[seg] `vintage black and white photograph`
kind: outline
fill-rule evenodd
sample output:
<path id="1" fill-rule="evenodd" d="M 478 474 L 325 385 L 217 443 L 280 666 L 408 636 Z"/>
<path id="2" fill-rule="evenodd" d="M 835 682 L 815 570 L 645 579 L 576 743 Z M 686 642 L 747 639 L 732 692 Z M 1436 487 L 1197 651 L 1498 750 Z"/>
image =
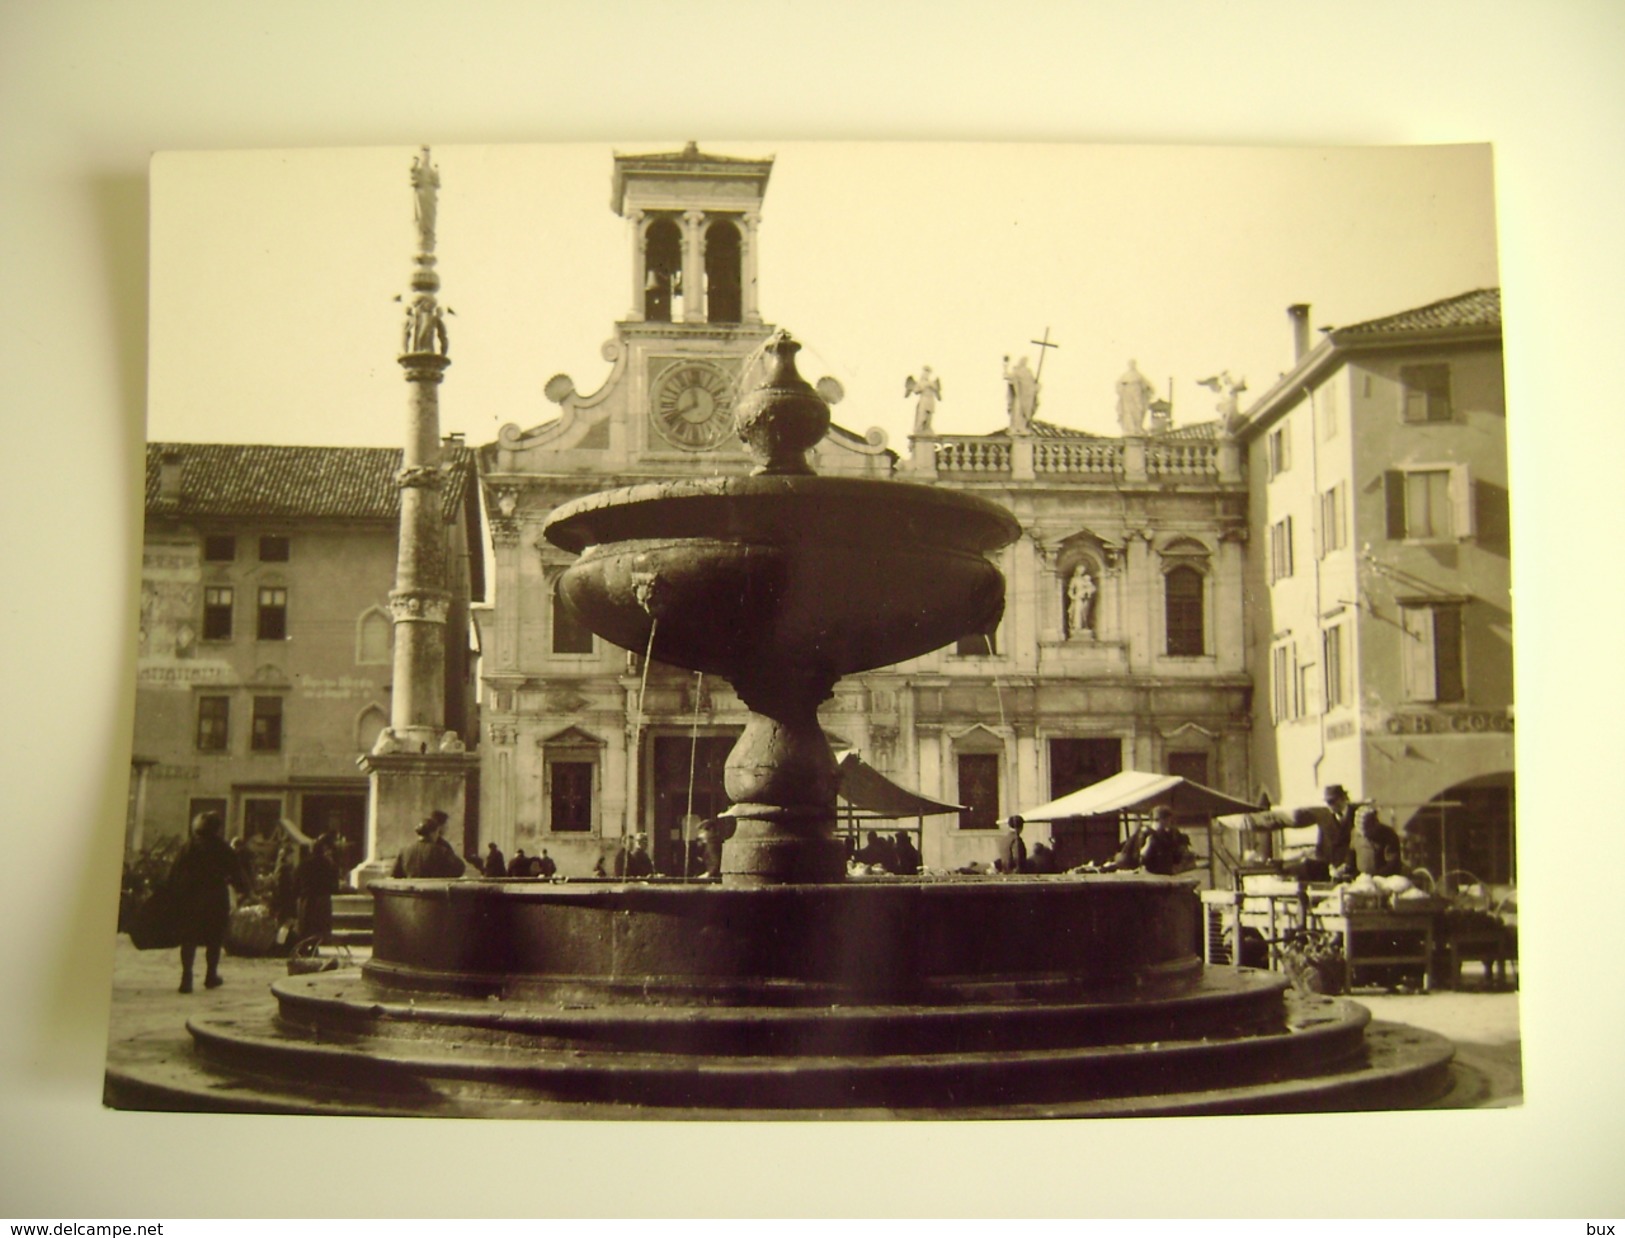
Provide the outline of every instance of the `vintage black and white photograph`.
<path id="1" fill-rule="evenodd" d="M 104 1101 L 115 1109 L 412 1117 L 754 1121 L 1151 1117 L 1520 1107 L 1522 1097 L 1509 469 L 1493 150 L 1482 144 L 1304 147 L 742 142 L 700 134 L 662 142 L 160 152 L 150 165 L 150 339 L 133 736 Z"/>

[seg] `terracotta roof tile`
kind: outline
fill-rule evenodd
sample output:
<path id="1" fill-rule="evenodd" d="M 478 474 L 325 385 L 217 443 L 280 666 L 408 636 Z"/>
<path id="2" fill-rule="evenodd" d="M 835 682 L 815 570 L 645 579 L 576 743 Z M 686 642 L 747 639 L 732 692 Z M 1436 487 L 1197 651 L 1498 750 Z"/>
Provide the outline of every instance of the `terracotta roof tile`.
<path id="1" fill-rule="evenodd" d="M 400 505 L 395 479 L 404 455 L 401 449 L 216 444 L 148 443 L 146 458 L 145 505 L 147 513 L 172 516 L 397 519 Z M 460 511 L 473 475 L 474 452 L 465 446 L 443 449 L 449 481 L 442 491 L 443 508 L 449 522 Z M 172 505 L 160 501 L 161 461 L 172 451 L 181 457 L 182 467 L 178 500 Z"/>
<path id="2" fill-rule="evenodd" d="M 1388 316 L 1334 329 L 1335 336 L 1358 336 L 1456 328 L 1497 327 L 1501 326 L 1501 297 L 1499 288 L 1487 288 L 1472 291 Z"/>

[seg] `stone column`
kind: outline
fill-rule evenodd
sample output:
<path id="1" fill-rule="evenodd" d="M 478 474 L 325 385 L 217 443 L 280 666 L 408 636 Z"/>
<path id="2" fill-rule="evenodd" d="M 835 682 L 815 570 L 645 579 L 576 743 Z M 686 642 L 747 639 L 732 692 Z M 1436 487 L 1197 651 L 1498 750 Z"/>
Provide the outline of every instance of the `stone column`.
<path id="1" fill-rule="evenodd" d="M 706 322 L 705 295 L 704 241 L 705 213 L 700 211 L 688 211 L 683 214 L 684 232 L 684 274 L 683 278 L 684 298 L 683 321 L 693 323 Z"/>
<path id="2" fill-rule="evenodd" d="M 395 855 L 411 842 L 416 825 L 433 810 L 447 814 L 446 836 L 461 853 L 468 776 L 478 759 L 464 750 L 461 738 L 445 729 L 446 628 L 450 597 L 446 581 L 446 540 L 441 494 L 438 390 L 450 361 L 448 335 L 436 298 L 439 284 L 434 253 L 438 178 L 426 147 L 412 166 L 418 241 L 399 362 L 409 385 L 403 464 L 395 479 L 401 497 L 395 587 L 390 594 L 395 640 L 392 680 L 391 724 L 360 763 L 370 777 L 367 856 L 353 874 L 359 886 L 388 873 Z"/>
<path id="3" fill-rule="evenodd" d="M 746 324 L 758 325 L 762 322 L 758 298 L 758 269 L 757 242 L 760 214 L 751 210 L 742 216 L 742 248 L 743 320 Z"/>
<path id="4" fill-rule="evenodd" d="M 1124 437 L 1124 480 L 1130 482 L 1143 482 L 1148 478 L 1147 457 L 1147 442 L 1145 438 L 1136 436 Z"/>
<path id="5" fill-rule="evenodd" d="M 634 246 L 632 268 L 632 305 L 627 321 L 642 322 L 645 318 L 647 271 L 647 260 L 645 227 L 646 215 L 642 210 L 632 210 L 627 217 L 631 225 Z"/>

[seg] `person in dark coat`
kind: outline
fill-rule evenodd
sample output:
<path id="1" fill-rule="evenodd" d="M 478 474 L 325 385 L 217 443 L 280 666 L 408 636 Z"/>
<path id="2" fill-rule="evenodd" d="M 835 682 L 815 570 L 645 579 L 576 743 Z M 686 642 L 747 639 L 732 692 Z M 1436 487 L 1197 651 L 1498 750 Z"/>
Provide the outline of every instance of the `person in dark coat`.
<path id="1" fill-rule="evenodd" d="M 1154 809 L 1154 824 L 1140 851 L 1140 868 L 1147 873 L 1169 876 L 1189 866 L 1191 847 L 1187 836 L 1173 825 L 1173 813 L 1170 807 L 1163 805 Z"/>
<path id="2" fill-rule="evenodd" d="M 391 874 L 396 878 L 446 878 L 461 877 L 465 869 L 464 861 L 441 835 L 448 816 L 442 811 L 436 810 L 415 829 L 420 839 L 397 855 Z"/>
<path id="3" fill-rule="evenodd" d="M 557 864 L 549 855 L 545 847 L 536 863 L 537 875 L 544 880 L 550 880 L 557 874 Z"/>
<path id="4" fill-rule="evenodd" d="M 997 871 L 1007 874 L 1016 874 L 1025 871 L 1027 867 L 1027 849 L 1022 837 L 1024 819 L 1019 816 L 1011 816 L 1007 821 L 1008 829 L 999 841 L 999 856 L 996 862 Z"/>
<path id="5" fill-rule="evenodd" d="M 891 871 L 896 861 L 895 853 L 890 840 L 883 838 L 879 831 L 871 830 L 866 833 L 865 845 L 854 854 L 853 859 L 856 863 Z"/>
<path id="6" fill-rule="evenodd" d="M 517 878 L 526 878 L 532 875 L 530 870 L 531 860 L 522 848 L 518 848 L 508 864 L 506 876 Z"/>
<path id="7" fill-rule="evenodd" d="M 636 835 L 633 847 L 627 858 L 625 875 L 631 879 L 647 878 L 655 875 L 655 867 L 648 850 L 648 839 L 646 833 Z"/>
<path id="8" fill-rule="evenodd" d="M 332 835 L 324 835 L 316 840 L 309 853 L 300 863 L 294 880 L 298 891 L 298 916 L 297 939 L 303 940 L 312 936 L 324 941 L 331 934 L 333 922 L 333 895 L 340 885 L 340 872 L 334 852 L 334 841 Z"/>
<path id="9" fill-rule="evenodd" d="M 507 872 L 507 861 L 495 842 L 491 842 L 481 867 L 484 875 L 490 878 L 499 878 L 505 876 Z"/>
<path id="10" fill-rule="evenodd" d="M 699 836 L 705 852 L 705 864 L 703 876 L 710 880 L 719 881 L 722 875 L 722 859 L 724 843 L 735 833 L 736 823 L 733 818 L 718 816 L 703 821 L 698 828 Z"/>
<path id="11" fill-rule="evenodd" d="M 893 851 L 895 858 L 895 865 L 890 871 L 898 875 L 916 875 L 920 872 L 922 861 L 921 854 L 907 834 L 900 830 L 895 833 L 893 840 Z"/>
<path id="12" fill-rule="evenodd" d="M 1341 878 L 1347 879 L 1362 873 L 1375 877 L 1395 876 L 1404 873 L 1401 842 L 1397 832 L 1381 822 L 1376 807 L 1365 805 L 1357 810 L 1349 860 L 1340 871 Z"/>
<path id="13" fill-rule="evenodd" d="M 181 979 L 178 992 L 192 993 L 196 949 L 204 947 L 206 965 L 205 988 L 220 987 L 219 962 L 230 915 L 230 889 L 235 888 L 245 896 L 250 892 L 240 862 L 224 839 L 222 818 L 215 812 L 203 812 L 194 819 L 189 840 L 178 853 L 167 879 L 174 895 L 180 946 Z"/>

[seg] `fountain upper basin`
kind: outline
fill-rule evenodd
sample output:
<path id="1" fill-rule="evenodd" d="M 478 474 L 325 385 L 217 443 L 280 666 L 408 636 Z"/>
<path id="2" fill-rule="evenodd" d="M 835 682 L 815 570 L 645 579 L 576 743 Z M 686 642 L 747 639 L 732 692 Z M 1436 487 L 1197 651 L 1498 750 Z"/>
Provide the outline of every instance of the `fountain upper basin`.
<path id="1" fill-rule="evenodd" d="M 985 554 L 1014 540 L 1020 528 L 1007 511 L 974 496 L 914 484 L 870 479 L 764 475 L 649 484 L 587 496 L 559 508 L 543 527 L 550 542 L 582 555 L 559 582 L 563 598 L 590 627 L 621 646 L 642 652 L 656 619 L 655 656 L 673 665 L 728 676 L 784 658 L 824 675 L 838 676 L 896 663 L 993 624 L 1003 609 L 1003 580 Z"/>

